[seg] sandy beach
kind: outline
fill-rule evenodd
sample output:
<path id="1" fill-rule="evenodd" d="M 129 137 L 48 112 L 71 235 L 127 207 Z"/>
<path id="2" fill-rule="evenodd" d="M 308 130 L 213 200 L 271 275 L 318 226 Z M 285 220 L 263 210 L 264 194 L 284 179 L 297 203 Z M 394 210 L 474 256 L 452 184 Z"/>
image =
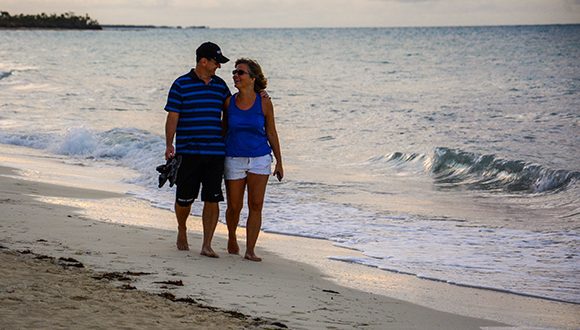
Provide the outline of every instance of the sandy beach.
<path id="1" fill-rule="evenodd" d="M 172 212 L 152 207 L 146 202 L 126 195 L 127 187 L 110 183 L 119 178 L 103 169 L 87 168 L 30 152 L 23 156 L 19 152 L 20 147 L 0 146 L 0 261 L 0 328 L 106 328 L 143 329 L 169 328 L 238 329 L 242 328 L 341 329 L 514 329 L 575 329 L 580 327 L 580 307 L 576 305 L 451 285 L 330 260 L 329 255 L 359 255 L 356 251 L 340 249 L 326 241 L 262 233 L 258 245 L 258 252 L 265 260 L 259 264 L 226 253 L 226 226 L 219 224 L 213 246 L 221 258 L 213 259 L 198 255 L 201 244 L 201 220 L 193 216 L 188 222 L 190 251 L 178 251 L 175 247 L 175 220 Z M 94 175 L 94 171 L 103 171 L 102 176 Z M 103 181 L 94 181 L 93 177 L 102 177 Z"/>
<path id="2" fill-rule="evenodd" d="M 51 257 L 33 254 L 26 250 L 17 252 L 1 249 L 0 254 L 2 285 L 0 299 L 2 303 L 2 319 L 0 325 L 2 329 L 72 329 L 101 328 L 105 329 L 156 328 L 192 328 L 201 327 L 209 329 L 277 328 L 276 323 L 257 318 L 251 319 L 243 314 L 220 311 L 213 308 L 199 305 L 192 301 L 172 302 L 169 295 L 160 296 L 136 290 L 128 283 L 121 286 L 113 284 L 108 278 L 117 278 L 124 282 L 130 282 L 127 275 L 107 273 L 94 273 L 80 267 L 80 263 L 74 262 L 70 257 L 57 260 Z"/>

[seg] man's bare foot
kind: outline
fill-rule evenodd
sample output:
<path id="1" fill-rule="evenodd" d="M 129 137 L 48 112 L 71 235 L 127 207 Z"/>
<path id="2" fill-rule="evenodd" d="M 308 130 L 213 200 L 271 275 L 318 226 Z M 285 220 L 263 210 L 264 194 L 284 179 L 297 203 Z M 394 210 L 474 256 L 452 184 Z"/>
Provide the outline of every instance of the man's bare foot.
<path id="1" fill-rule="evenodd" d="M 211 258 L 219 258 L 219 255 L 216 253 L 210 248 L 202 248 L 200 254 Z"/>
<path id="2" fill-rule="evenodd" d="M 258 262 L 262 261 L 262 258 L 260 258 L 254 254 L 246 253 L 244 257 L 246 259 L 252 261 Z"/>
<path id="3" fill-rule="evenodd" d="M 189 248 L 187 238 L 187 234 L 186 230 L 178 230 L 177 241 L 176 243 L 178 250 L 189 250 Z"/>
<path id="4" fill-rule="evenodd" d="M 231 254 L 239 254 L 239 244 L 238 246 L 237 240 L 233 239 L 234 240 L 230 239 L 228 241 L 228 252 Z"/>

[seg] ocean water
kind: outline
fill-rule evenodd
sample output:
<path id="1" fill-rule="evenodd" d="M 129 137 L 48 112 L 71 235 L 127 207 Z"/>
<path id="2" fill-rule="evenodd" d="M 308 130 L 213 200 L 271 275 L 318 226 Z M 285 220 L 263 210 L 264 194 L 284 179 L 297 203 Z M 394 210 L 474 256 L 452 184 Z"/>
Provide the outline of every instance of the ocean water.
<path id="1" fill-rule="evenodd" d="M 327 239 L 340 246 L 363 251 L 364 259 L 333 256 L 329 258 L 440 281 L 580 304 L 580 25 L 558 26 L 469 27 L 459 28 L 265 29 L 167 29 L 80 31 L 0 31 L 0 143 L 24 146 L 70 157 L 71 161 L 86 166 L 107 166 L 135 170 L 141 175 L 126 179 L 137 186 L 138 196 L 161 208 L 172 208 L 174 191 L 166 186 L 158 190 L 155 166 L 163 163 L 165 104 L 168 89 L 174 79 L 193 67 L 195 47 L 206 40 L 217 42 L 229 58 L 250 57 L 259 60 L 269 80 L 268 90 L 273 99 L 287 176 L 281 183 L 271 180 L 267 193 L 263 229 L 270 232 Z M 233 68 L 231 61 L 218 72 L 234 89 L 229 73 Z M 201 203 L 195 203 L 193 213 L 200 214 Z"/>

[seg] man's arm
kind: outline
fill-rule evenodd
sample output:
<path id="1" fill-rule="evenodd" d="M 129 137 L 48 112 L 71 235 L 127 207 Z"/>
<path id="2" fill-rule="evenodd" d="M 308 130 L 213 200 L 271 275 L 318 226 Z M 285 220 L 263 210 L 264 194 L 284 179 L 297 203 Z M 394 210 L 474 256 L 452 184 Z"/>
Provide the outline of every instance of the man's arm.
<path id="1" fill-rule="evenodd" d="M 222 136 L 225 137 L 227 133 L 228 123 L 228 116 L 227 109 L 228 109 L 231 97 L 231 96 L 227 98 L 226 99 L 223 106 L 222 113 Z"/>
<path id="2" fill-rule="evenodd" d="M 176 131 L 179 118 L 179 113 L 168 111 L 165 127 L 166 148 L 165 153 L 165 159 L 172 159 L 175 155 L 175 149 L 173 143 Z"/>

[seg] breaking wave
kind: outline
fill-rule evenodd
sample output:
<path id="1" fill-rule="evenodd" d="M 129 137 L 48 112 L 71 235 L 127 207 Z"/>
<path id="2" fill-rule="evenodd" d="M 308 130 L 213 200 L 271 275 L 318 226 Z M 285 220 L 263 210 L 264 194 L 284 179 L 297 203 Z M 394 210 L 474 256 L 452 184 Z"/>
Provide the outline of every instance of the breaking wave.
<path id="1" fill-rule="evenodd" d="M 387 162 L 396 167 L 401 167 L 413 163 L 421 163 L 423 170 L 431 176 L 437 186 L 443 189 L 461 188 L 494 192 L 525 193 L 554 193 L 565 189 L 580 179 L 580 172 L 547 168 L 541 165 L 518 160 L 508 160 L 500 158 L 492 154 L 480 154 L 454 149 L 439 147 L 431 155 L 395 152 L 386 157 Z"/>
<path id="2" fill-rule="evenodd" d="M 134 128 L 115 128 L 110 130 L 98 132 L 82 127 L 70 128 L 65 134 L 6 134 L 0 133 L 0 143 L 16 145 L 46 150 L 53 153 L 68 156 L 72 158 L 94 161 L 115 161 L 142 174 L 132 183 L 141 183 L 145 185 L 154 185 L 156 178 L 155 166 L 164 161 L 163 156 L 165 148 L 164 138 L 147 131 Z"/>

